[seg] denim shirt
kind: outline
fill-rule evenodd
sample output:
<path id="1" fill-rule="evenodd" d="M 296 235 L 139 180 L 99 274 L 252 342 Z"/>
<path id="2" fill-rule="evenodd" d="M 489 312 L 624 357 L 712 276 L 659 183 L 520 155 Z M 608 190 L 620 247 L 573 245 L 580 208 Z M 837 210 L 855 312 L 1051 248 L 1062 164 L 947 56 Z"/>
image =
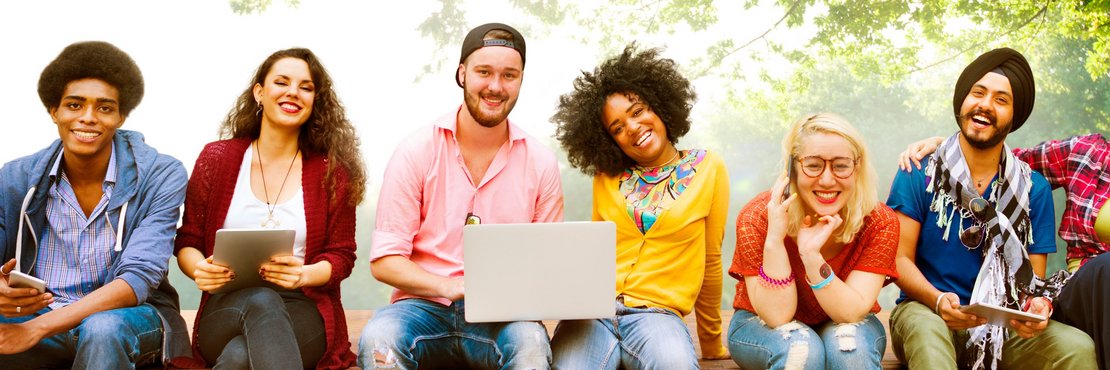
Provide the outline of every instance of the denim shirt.
<path id="1" fill-rule="evenodd" d="M 177 294 L 166 278 L 177 224 L 187 182 L 187 172 L 179 160 L 167 155 L 161 154 L 145 143 L 141 133 L 119 129 L 113 139 L 113 152 L 116 157 L 117 181 L 105 210 L 112 228 L 118 227 L 121 207 L 128 203 L 122 239 L 122 250 L 111 267 L 106 282 L 121 278 L 131 287 L 138 302 L 152 304 L 160 313 L 167 338 L 164 359 L 187 355 L 189 347 L 184 321 L 180 318 Z M 34 230 L 38 240 L 42 240 L 46 231 L 46 203 L 53 179 L 50 171 L 62 150 L 61 140 L 56 140 L 50 146 L 31 155 L 8 162 L 0 170 L 0 246 L 0 256 L 5 261 L 14 258 L 16 247 L 22 248 L 20 263 L 28 269 L 37 257 L 38 247 L 27 234 Z M 24 225 L 23 245 L 16 246 L 18 222 L 24 197 L 34 188 L 31 200 L 26 210 L 30 225 Z M 35 270 L 25 272 L 36 275 Z"/>

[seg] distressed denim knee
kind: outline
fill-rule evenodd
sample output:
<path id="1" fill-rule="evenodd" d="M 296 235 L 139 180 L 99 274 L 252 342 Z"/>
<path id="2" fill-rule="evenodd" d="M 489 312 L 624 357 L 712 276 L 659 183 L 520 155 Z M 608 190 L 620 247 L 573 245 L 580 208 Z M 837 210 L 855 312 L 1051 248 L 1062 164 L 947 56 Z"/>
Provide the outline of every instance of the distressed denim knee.
<path id="1" fill-rule="evenodd" d="M 415 344 L 415 338 L 404 326 L 402 322 L 378 315 L 371 319 L 364 328 L 360 337 L 358 348 L 358 366 L 363 369 L 404 369 L 415 368 L 415 363 L 411 353 L 412 348 Z"/>
<path id="2" fill-rule="evenodd" d="M 520 321 L 506 324 L 498 334 L 497 345 L 502 357 L 502 369 L 549 369 L 551 361 L 551 348 L 545 327 L 537 322 Z"/>
<path id="3" fill-rule="evenodd" d="M 798 321 L 792 321 L 771 329 L 755 314 L 745 310 L 738 310 L 734 315 L 729 326 L 728 345 L 733 360 L 743 368 L 788 369 L 825 369 L 825 350 L 820 336 L 812 328 Z"/>
<path id="4" fill-rule="evenodd" d="M 881 369 L 881 361 L 886 349 L 886 336 L 884 328 L 878 318 L 870 313 L 863 321 L 852 323 L 836 323 L 832 322 L 822 325 L 819 329 L 824 347 L 826 367 L 836 369 L 851 369 L 855 370 L 876 369 Z"/>

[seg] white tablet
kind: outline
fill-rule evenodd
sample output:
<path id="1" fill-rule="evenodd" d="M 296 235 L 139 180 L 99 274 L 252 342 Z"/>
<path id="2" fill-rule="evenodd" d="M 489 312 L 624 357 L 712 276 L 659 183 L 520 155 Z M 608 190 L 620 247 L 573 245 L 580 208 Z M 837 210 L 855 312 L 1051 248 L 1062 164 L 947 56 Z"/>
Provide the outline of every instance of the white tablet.
<path id="1" fill-rule="evenodd" d="M 236 278 L 211 293 L 226 293 L 235 291 L 243 288 L 263 286 L 278 289 L 283 289 L 275 284 L 267 282 L 261 278 L 258 272 L 262 264 L 267 262 L 273 257 L 284 255 L 292 255 L 295 231 L 290 229 L 281 230 L 269 229 L 221 229 L 216 232 L 213 255 L 213 263 L 229 267 L 236 274 Z"/>
<path id="2" fill-rule="evenodd" d="M 987 319 L 988 323 L 1000 326 L 1007 326 L 1011 318 L 1019 321 L 1038 322 L 1048 319 L 1042 316 L 1013 309 L 999 306 L 981 303 L 975 303 L 975 304 L 959 306 L 962 312 L 969 313 Z"/>

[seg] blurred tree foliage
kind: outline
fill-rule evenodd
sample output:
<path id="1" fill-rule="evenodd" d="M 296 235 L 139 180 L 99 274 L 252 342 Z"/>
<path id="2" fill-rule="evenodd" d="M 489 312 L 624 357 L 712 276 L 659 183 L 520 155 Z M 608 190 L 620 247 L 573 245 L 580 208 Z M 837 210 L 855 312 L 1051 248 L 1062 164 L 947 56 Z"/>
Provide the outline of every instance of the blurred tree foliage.
<path id="1" fill-rule="evenodd" d="M 895 173 L 895 157 L 908 143 L 928 136 L 953 134 L 957 129 L 951 113 L 952 86 L 964 66 L 979 54 L 998 47 L 1011 47 L 1027 55 L 1037 83 L 1036 107 L 1027 125 L 1006 140 L 1013 147 L 1029 146 L 1045 140 L 1092 132 L 1110 133 L 1110 0 L 1021 1 L 929 0 L 743 0 L 612 0 L 601 2 L 570 0 L 503 0 L 523 16 L 510 22 L 531 38 L 549 35 L 571 39 L 601 51 L 599 55 L 613 55 L 630 42 L 639 40 L 643 46 L 695 47 L 694 57 L 676 60 L 699 89 L 702 99 L 695 107 L 696 127 L 682 142 L 682 147 L 705 147 L 720 151 L 728 165 L 732 186 L 730 210 L 733 216 L 747 201 L 768 187 L 783 165 L 778 159 L 783 129 L 804 112 L 834 111 L 851 120 L 868 140 L 878 174 L 882 200 Z M 434 73 L 455 58 L 458 43 L 472 25 L 465 11 L 490 6 L 487 0 L 439 0 L 439 9 L 429 14 L 416 29 L 437 45 L 421 76 Z M 567 220 L 582 220 L 590 218 L 591 180 L 561 161 Z M 262 13 L 273 0 L 228 0 L 236 14 Z M 724 243 L 725 268 L 730 264 L 735 234 L 729 230 Z M 724 307 L 731 307 L 734 281 L 726 278 Z M 879 301 L 888 307 L 897 291 L 887 288 Z M 383 296 L 371 299 L 370 308 L 389 295 L 385 286 L 375 286 Z M 1063 207 L 1060 191 L 1056 191 L 1057 220 Z M 1050 256 L 1050 266 L 1061 266 L 1059 253 Z M 290 6 L 298 6 L 300 0 L 281 0 Z"/>
<path id="2" fill-rule="evenodd" d="M 732 88 L 730 95 L 732 105 L 783 112 L 775 122 L 788 122 L 798 109 L 785 109 L 784 105 L 797 106 L 794 97 L 823 96 L 810 91 L 823 73 L 849 74 L 853 81 L 894 89 L 910 89 L 910 99 L 923 89 L 922 76 L 945 67 L 952 81 L 933 81 L 949 86 L 965 62 L 994 47 L 1011 46 L 1030 57 L 1042 95 L 1054 105 L 1038 104 L 1040 118 L 1052 123 L 1051 137 L 1068 133 L 1110 129 L 1107 79 L 1110 75 L 1110 0 L 1032 1 L 1006 0 L 985 2 L 963 0 L 891 1 L 833 0 L 746 0 L 738 10 L 732 3 L 706 0 L 612 0 L 599 5 L 563 0 L 508 0 L 511 5 L 535 20 L 539 28 L 557 29 L 582 43 L 612 52 L 632 41 L 654 36 L 676 36 L 672 41 L 709 40 L 702 55 L 682 62 L 690 79 L 713 78 Z M 458 41 L 467 29 L 463 0 L 441 0 L 442 10 L 430 15 L 420 27 L 423 36 L 432 38 L 444 50 Z M 757 7 L 778 9 L 781 16 L 759 35 L 729 33 L 732 22 L 765 22 L 742 14 Z M 790 74 L 773 73 L 768 66 L 781 67 L 780 60 L 793 68 Z M 441 54 L 426 70 L 440 66 L 445 56 Z M 789 41 L 800 38 L 806 41 L 799 44 Z M 752 101 L 762 102 L 760 106 L 750 107 Z"/>
<path id="3" fill-rule="evenodd" d="M 703 0 L 613 0 L 602 3 L 551 0 L 509 0 L 513 7 L 532 19 L 519 22 L 537 32 L 553 31 L 611 55 L 630 42 L 697 45 L 704 51 L 686 60 L 677 60 L 692 81 L 724 90 L 696 107 L 699 121 L 683 144 L 713 148 L 724 154 L 732 182 L 731 210 L 735 213 L 782 171 L 778 155 L 783 129 L 803 113 L 819 111 L 839 112 L 855 124 L 869 141 L 884 200 L 894 174 L 896 156 L 908 143 L 927 136 L 953 134 L 957 128 L 951 114 L 951 88 L 963 67 L 979 54 L 997 47 L 1013 47 L 1026 55 L 1033 68 L 1038 90 L 1036 106 L 1028 124 L 1006 140 L 1013 147 L 1030 146 L 1044 140 L 1110 129 L 1110 0 L 1074 1 L 1004 1 L 934 0 L 919 1 L 787 0 L 735 2 Z M 449 51 L 468 29 L 462 0 L 443 0 L 443 11 L 428 16 L 420 30 Z M 589 208 L 588 180 L 569 167 L 564 169 L 568 219 L 585 219 Z M 734 233 L 727 231 L 724 249 L 726 269 L 734 246 Z M 729 308 L 734 282 L 726 278 L 724 306 Z M 880 302 L 889 306 L 897 290 L 886 289 Z M 767 25 L 753 33 L 737 25 L 746 23 Z M 1062 265 L 1058 252 L 1049 262 L 1057 268 Z M 427 70 L 439 67 L 442 60 L 430 63 Z M 1058 212 L 1064 207 L 1056 193 Z"/>
<path id="4" fill-rule="evenodd" d="M 273 0 L 229 0 L 229 4 L 232 11 L 239 15 L 258 14 L 265 12 L 272 4 Z M 294 8 L 299 6 L 300 0 L 281 0 L 288 6 Z"/>

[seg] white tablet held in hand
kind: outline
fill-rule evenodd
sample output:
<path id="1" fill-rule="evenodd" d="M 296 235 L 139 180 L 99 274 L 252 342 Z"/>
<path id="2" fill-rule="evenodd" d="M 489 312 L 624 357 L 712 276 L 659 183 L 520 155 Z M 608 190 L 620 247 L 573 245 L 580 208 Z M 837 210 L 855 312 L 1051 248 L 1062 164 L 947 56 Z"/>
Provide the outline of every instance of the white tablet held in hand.
<path id="1" fill-rule="evenodd" d="M 229 267 L 236 275 L 235 279 L 212 291 L 212 293 L 226 293 L 235 291 L 243 288 L 263 286 L 278 289 L 283 288 L 262 279 L 259 274 L 259 269 L 273 257 L 284 255 L 292 255 L 295 231 L 290 229 L 283 230 L 267 229 L 221 229 L 216 232 L 213 254 L 213 260 L 215 264 Z"/>
<path id="2" fill-rule="evenodd" d="M 962 312 L 969 313 L 987 319 L 988 323 L 999 326 L 1007 326 L 1010 319 L 1021 321 L 1034 322 L 1041 322 L 1047 319 L 1046 317 L 1009 308 L 982 303 L 976 303 L 969 305 L 963 305 L 959 307 Z"/>

